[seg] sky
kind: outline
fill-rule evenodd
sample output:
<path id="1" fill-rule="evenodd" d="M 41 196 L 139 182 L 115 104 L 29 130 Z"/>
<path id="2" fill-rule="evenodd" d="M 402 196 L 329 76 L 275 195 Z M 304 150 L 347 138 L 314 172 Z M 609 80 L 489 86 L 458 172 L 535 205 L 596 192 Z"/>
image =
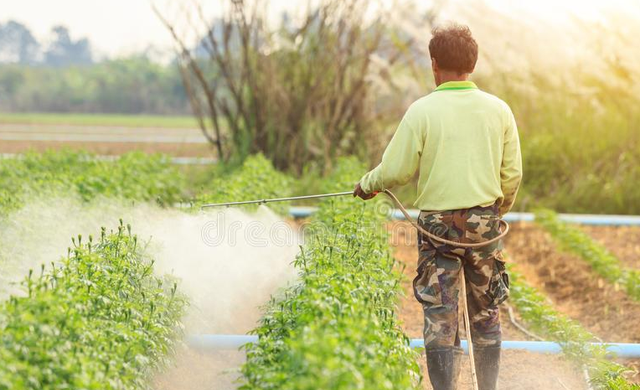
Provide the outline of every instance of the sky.
<path id="1" fill-rule="evenodd" d="M 29 27 L 38 40 L 46 42 L 52 27 L 62 24 L 68 27 L 73 39 L 88 37 L 98 55 L 116 56 L 125 55 L 145 49 L 151 45 L 161 49 L 171 50 L 172 46 L 171 36 L 152 10 L 152 3 L 170 19 L 176 14 L 179 2 L 189 4 L 192 0 L 110 0 L 106 1 L 88 0 L 0 0 L 0 23 L 10 20 L 15 20 Z M 218 4 L 223 0 L 201 0 L 207 14 L 214 16 L 222 11 Z M 271 0 L 275 9 L 283 9 L 288 0 Z"/>
<path id="2" fill-rule="evenodd" d="M 161 51 L 171 51 L 172 41 L 169 34 L 152 10 L 151 3 L 155 4 L 170 19 L 178 13 L 177 4 L 190 4 L 191 0 L 111 0 L 107 1 L 83 0 L 0 0 L 0 22 L 16 20 L 28 26 L 40 41 L 46 41 L 53 26 L 61 24 L 68 26 L 74 39 L 85 37 L 89 38 L 98 56 L 123 56 L 153 46 Z M 485 0 L 487 4 L 499 11 L 513 14 L 526 19 L 533 17 L 540 18 L 557 23 L 563 23 L 573 17 L 591 20 L 597 20 L 603 7 L 616 7 L 633 8 L 633 12 L 638 12 L 640 0 L 519 0 Z M 271 9 L 275 14 L 285 8 L 306 3 L 306 0 L 271 0 Z M 223 0 L 201 0 L 206 14 L 212 16 L 221 13 L 220 5 Z M 415 0 L 420 4 L 428 4 L 426 0 Z M 381 0 L 388 3 L 393 0 Z"/>

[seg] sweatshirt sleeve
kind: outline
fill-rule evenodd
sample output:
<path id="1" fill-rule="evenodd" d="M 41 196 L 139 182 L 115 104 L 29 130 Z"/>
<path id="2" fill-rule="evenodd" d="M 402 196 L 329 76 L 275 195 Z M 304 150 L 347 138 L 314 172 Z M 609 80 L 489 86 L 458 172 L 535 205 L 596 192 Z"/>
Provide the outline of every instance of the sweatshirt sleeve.
<path id="1" fill-rule="evenodd" d="M 407 183 L 413 176 L 418 168 L 426 134 L 426 125 L 424 119 L 420 117 L 420 111 L 413 104 L 407 111 L 385 151 L 380 164 L 375 168 L 363 176 L 360 182 L 361 187 L 366 193 L 370 193 L 390 188 Z"/>
<path id="2" fill-rule="evenodd" d="M 501 181 L 501 187 L 504 197 L 502 204 L 500 206 L 500 215 L 506 214 L 512 207 L 515 201 L 516 197 L 522 178 L 522 161 L 518 131 L 514 116 L 510 109 L 507 107 L 508 114 L 507 125 L 505 131 L 503 155 L 500 173 Z"/>

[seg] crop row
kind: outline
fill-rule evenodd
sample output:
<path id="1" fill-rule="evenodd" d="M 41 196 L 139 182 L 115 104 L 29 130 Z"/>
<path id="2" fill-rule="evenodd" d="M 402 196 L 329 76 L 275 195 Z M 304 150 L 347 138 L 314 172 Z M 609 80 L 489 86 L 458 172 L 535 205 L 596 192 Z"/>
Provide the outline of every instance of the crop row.
<path id="1" fill-rule="evenodd" d="M 591 345 L 597 339 L 578 323 L 557 312 L 548 302 L 545 296 L 535 289 L 527 284 L 523 276 L 510 266 L 509 270 L 511 278 L 511 295 L 510 300 L 516 307 L 521 316 L 532 329 L 547 339 L 557 342 L 561 345 L 564 354 L 571 360 L 579 365 L 587 368 L 593 385 L 596 389 L 619 390 L 639 390 L 640 386 L 629 383 L 622 375 L 629 369 L 610 360 L 611 356 L 607 352 L 605 347 Z"/>
<path id="2" fill-rule="evenodd" d="M 135 152 L 126 154 L 114 161 L 103 161 L 95 159 L 92 154 L 82 152 L 64 151 L 52 151 L 43 153 L 26 153 L 18 159 L 8 159 L 0 160 L 0 216 L 23 206 L 32 197 L 75 196 L 86 202 L 98 197 L 109 197 L 139 201 L 154 201 L 164 205 L 169 205 L 181 199 L 184 179 L 166 157 Z"/>
<path id="3" fill-rule="evenodd" d="M 30 272 L 22 284 L 25 296 L 12 296 L 0 306 L 0 389 L 144 389 L 150 373 L 164 364 L 180 331 L 180 321 L 187 300 L 176 291 L 177 285 L 172 280 L 153 276 L 153 262 L 142 255 L 137 238 L 121 224 L 116 231 L 108 233 L 103 229 L 99 241 L 82 242 L 81 236 L 74 240 L 74 246 L 60 264 L 43 265 L 39 277 Z"/>
<path id="4" fill-rule="evenodd" d="M 636 270 L 626 269 L 618 258 L 578 228 L 570 225 L 559 220 L 555 212 L 548 210 L 541 210 L 536 213 L 535 221 L 547 231 L 560 246 L 561 248 L 569 251 L 577 255 L 589 264 L 596 273 L 611 282 L 622 286 L 629 296 L 634 299 L 640 301 L 640 271 Z"/>
<path id="5" fill-rule="evenodd" d="M 259 341 L 247 347 L 247 361 L 242 369 L 243 379 L 242 389 L 415 389 L 419 381 L 419 369 L 414 351 L 410 349 L 407 338 L 402 333 L 395 315 L 396 301 L 400 292 L 400 275 L 389 252 L 387 236 L 382 227 L 385 216 L 375 211 L 374 204 L 344 198 L 324 200 L 312 223 L 316 228 L 294 263 L 299 271 L 299 281 L 270 301 L 255 333 L 259 336 Z M 327 191 L 350 188 L 364 168 L 353 160 L 343 160 L 328 181 Z"/>

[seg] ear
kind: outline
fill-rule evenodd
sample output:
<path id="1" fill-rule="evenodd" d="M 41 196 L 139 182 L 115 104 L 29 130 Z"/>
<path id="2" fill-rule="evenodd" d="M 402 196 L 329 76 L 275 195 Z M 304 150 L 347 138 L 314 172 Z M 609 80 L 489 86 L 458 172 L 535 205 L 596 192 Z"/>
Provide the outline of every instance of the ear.
<path id="1" fill-rule="evenodd" d="M 435 58 L 431 58 L 431 62 L 432 70 L 434 71 L 438 71 L 438 67 L 437 62 Z"/>

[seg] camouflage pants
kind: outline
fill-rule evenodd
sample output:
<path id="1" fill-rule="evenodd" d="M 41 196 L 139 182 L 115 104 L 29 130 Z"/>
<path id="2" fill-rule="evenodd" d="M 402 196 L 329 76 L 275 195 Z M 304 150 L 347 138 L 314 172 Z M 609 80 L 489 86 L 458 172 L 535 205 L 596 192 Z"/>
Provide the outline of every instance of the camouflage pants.
<path id="1" fill-rule="evenodd" d="M 460 345 L 458 323 L 458 299 L 460 291 L 460 270 L 464 268 L 472 338 L 475 345 L 482 346 L 500 345 L 501 333 L 498 305 L 507 299 L 509 292 L 509 281 L 501 253 L 502 245 L 500 241 L 478 249 L 459 248 L 434 241 L 419 234 L 418 241 L 419 251 L 418 274 L 413 283 L 415 297 L 423 306 L 425 323 L 424 330 L 425 346 L 427 350 L 456 346 Z M 498 211 L 497 206 L 490 206 L 439 212 L 421 212 L 418 223 L 429 232 L 450 240 L 465 243 L 478 242 L 493 238 L 499 234 Z"/>

